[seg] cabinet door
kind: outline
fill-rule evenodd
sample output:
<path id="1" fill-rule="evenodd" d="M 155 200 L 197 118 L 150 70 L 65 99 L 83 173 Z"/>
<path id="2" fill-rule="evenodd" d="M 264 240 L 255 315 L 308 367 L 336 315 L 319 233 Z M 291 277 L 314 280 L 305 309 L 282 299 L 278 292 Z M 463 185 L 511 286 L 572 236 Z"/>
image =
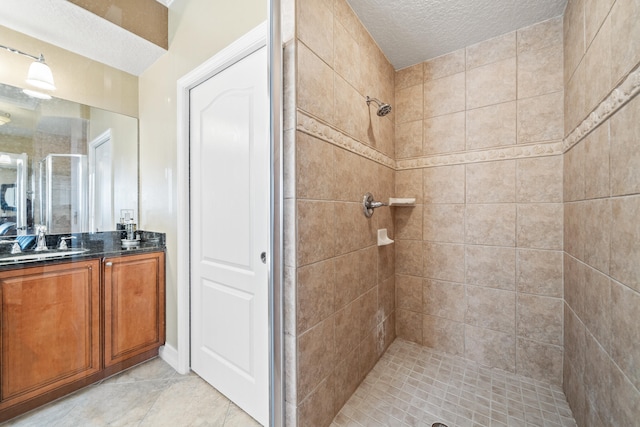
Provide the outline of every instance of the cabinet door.
<path id="1" fill-rule="evenodd" d="M 1 320 L 0 335 L 0 410 L 15 404 L 54 390 L 60 387 L 100 371 L 100 263 L 96 260 L 29 268 L 0 272 L 0 316 Z"/>
<path id="2" fill-rule="evenodd" d="M 109 367 L 135 355 L 157 348 L 164 343 L 165 321 L 165 272 L 164 253 L 157 252 L 148 254 L 110 258 L 104 260 L 105 343 L 105 367 Z"/>

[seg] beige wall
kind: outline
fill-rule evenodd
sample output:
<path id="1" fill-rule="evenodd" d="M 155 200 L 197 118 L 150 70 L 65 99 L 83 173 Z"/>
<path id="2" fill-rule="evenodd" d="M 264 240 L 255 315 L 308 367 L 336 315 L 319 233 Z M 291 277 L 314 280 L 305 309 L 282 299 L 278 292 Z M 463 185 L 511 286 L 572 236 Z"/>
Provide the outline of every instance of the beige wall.
<path id="1" fill-rule="evenodd" d="M 219 0 L 177 0 L 172 3 L 169 13 L 169 51 L 141 75 L 139 80 L 140 124 L 140 228 L 167 232 L 167 261 L 166 266 L 167 290 L 167 343 L 174 347 L 177 343 L 177 309 L 176 305 L 177 275 L 177 258 L 188 254 L 177 254 L 176 185 L 177 181 L 176 170 L 176 119 L 177 115 L 176 102 L 177 80 L 244 34 L 267 19 L 267 5 L 263 0 L 244 0 L 231 2 Z"/>
<path id="2" fill-rule="evenodd" d="M 562 18 L 556 18 L 399 71 L 395 79 L 396 101 L 396 156 L 398 163 L 396 194 L 400 197 L 418 197 L 417 207 L 398 209 L 395 219 L 396 241 L 397 332 L 398 336 L 490 366 L 559 384 L 562 378 L 562 229 L 563 225 L 561 140 L 563 132 Z"/>
<path id="3" fill-rule="evenodd" d="M 285 139 L 286 185 L 285 196 L 286 320 L 285 331 L 287 374 L 286 393 L 288 425 L 309 426 L 327 426 L 395 337 L 394 292 L 394 246 L 376 246 L 376 229 L 387 228 L 393 237 L 393 222 L 390 208 L 379 208 L 369 220 L 363 215 L 361 202 L 365 192 L 372 192 L 377 199 L 386 201 L 393 194 L 394 182 L 393 157 L 393 114 L 381 118 L 376 115 L 376 106 L 368 107 L 365 101 L 366 94 L 393 104 L 393 69 L 356 17 L 345 0 L 332 1 L 298 0 L 296 6 L 296 38 L 286 46 L 286 104 Z"/>
<path id="4" fill-rule="evenodd" d="M 138 78 L 134 76 L 68 51 L 1 26 L 0 35 L 1 44 L 35 55 L 44 54 L 47 64 L 51 67 L 57 89 L 52 92 L 53 96 L 87 105 L 96 107 L 134 117 L 138 117 Z M 0 82 L 23 88 L 26 87 L 25 79 L 30 65 L 32 61 L 28 58 L 16 55 L 5 50 L 0 50 Z"/>
<path id="5" fill-rule="evenodd" d="M 636 0 L 611 0 L 603 1 L 569 0 L 564 19 L 565 48 L 564 65 L 567 94 L 565 98 L 567 149 L 564 158 L 564 191 L 565 213 L 564 244 L 564 336 L 565 346 L 564 369 L 564 389 L 578 426 L 629 426 L 638 424 L 640 393 L 640 265 L 640 140 L 640 98 L 636 97 L 609 118 L 600 114 L 625 101 L 629 94 L 640 90 L 640 78 L 635 77 L 636 84 L 625 83 L 627 74 L 640 63 L 640 2 Z M 619 88 L 618 93 L 601 103 L 615 88 Z M 582 121 L 596 109 L 590 120 Z M 589 133 L 583 138 L 586 129 Z"/>

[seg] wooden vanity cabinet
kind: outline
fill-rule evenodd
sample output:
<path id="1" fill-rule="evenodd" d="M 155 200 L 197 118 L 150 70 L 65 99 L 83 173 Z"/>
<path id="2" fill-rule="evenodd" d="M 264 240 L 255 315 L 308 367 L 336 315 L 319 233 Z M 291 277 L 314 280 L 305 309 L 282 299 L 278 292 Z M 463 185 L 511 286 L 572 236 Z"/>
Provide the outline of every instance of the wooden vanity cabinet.
<path id="1" fill-rule="evenodd" d="M 116 366 L 126 360 L 135 356 L 156 351 L 164 343 L 165 321 L 165 267 L 164 252 L 156 252 L 147 254 L 107 258 L 103 261 L 104 275 L 104 358 L 105 368 Z"/>
<path id="2" fill-rule="evenodd" d="M 72 262 L 0 271 L 0 423 L 157 355 L 159 347 L 164 344 L 165 330 L 165 252 L 149 252 L 142 254 Z"/>
<path id="3" fill-rule="evenodd" d="M 87 261 L 43 266 L 0 272 L 0 412 L 23 402 L 49 394 L 49 401 L 61 395 L 60 391 L 65 386 L 99 373 L 101 369 L 100 356 L 100 260 Z"/>

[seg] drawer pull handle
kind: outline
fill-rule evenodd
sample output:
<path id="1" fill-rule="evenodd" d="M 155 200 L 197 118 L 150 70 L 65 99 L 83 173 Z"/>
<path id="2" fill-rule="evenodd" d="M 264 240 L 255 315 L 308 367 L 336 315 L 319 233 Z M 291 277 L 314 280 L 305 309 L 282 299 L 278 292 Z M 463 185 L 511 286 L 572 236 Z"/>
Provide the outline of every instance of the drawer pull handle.
<path id="1" fill-rule="evenodd" d="M 111 267 L 113 265 L 112 262 L 108 262 L 105 264 L 107 267 Z"/>

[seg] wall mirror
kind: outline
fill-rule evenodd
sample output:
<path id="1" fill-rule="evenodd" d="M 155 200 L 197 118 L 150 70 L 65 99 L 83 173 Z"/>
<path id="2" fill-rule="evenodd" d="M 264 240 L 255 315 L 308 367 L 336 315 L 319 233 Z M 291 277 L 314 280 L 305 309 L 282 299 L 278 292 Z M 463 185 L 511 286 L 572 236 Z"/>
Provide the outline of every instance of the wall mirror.
<path id="1" fill-rule="evenodd" d="M 0 237 L 24 234 L 34 234 L 34 225 L 44 224 L 50 234 L 103 231 L 114 230 L 122 209 L 133 209 L 136 222 L 138 210 L 138 119 L 57 98 L 47 100 L 30 97 L 19 88 L 0 83 L 0 116 L 4 117 L 0 126 Z"/>

